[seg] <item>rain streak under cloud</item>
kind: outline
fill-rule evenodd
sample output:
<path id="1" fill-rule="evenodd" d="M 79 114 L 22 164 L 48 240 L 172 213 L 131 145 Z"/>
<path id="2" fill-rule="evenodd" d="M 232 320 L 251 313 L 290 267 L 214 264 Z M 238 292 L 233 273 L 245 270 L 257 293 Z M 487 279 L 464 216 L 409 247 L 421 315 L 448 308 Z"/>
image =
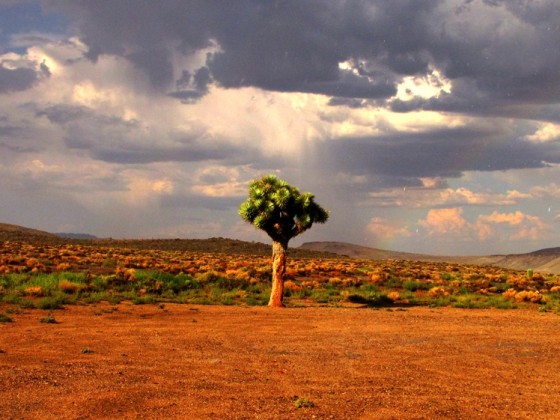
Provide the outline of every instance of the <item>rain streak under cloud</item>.
<path id="1" fill-rule="evenodd" d="M 169 237 L 200 238 L 218 236 L 261 241 L 268 240 L 241 220 L 236 209 L 246 196 L 248 181 L 270 172 L 317 196 L 317 202 L 331 211 L 329 223 L 307 233 L 298 241 L 333 240 L 403 251 L 443 254 L 517 253 L 559 245 L 560 207 L 560 48 L 560 4 L 555 1 L 446 0 L 346 1 L 202 1 L 164 0 L 157 2 L 122 1 L 46 0 L 42 1 L 0 1 L 0 221 L 52 231 L 83 232 L 103 237 Z"/>

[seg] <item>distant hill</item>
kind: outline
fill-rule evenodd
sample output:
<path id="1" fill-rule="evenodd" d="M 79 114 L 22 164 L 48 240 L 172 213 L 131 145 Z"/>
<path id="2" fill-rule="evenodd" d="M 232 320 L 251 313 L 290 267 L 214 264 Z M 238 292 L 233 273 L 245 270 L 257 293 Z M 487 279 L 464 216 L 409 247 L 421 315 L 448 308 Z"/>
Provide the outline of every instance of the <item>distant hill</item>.
<path id="1" fill-rule="evenodd" d="M 523 270 L 532 269 L 537 272 L 547 273 L 560 274 L 560 254 L 556 253 L 543 253 L 539 250 L 531 253 L 523 254 L 500 255 L 485 257 L 479 257 L 479 261 L 491 265 L 519 270 Z"/>
<path id="2" fill-rule="evenodd" d="M 272 255 L 272 245 L 258 242 L 251 242 L 219 237 L 218 238 L 200 239 L 149 239 L 133 240 L 121 239 L 117 240 L 109 239 L 100 239 L 91 241 L 91 243 L 102 246 L 126 248 L 167 250 L 216 253 L 254 255 Z M 288 256 L 306 258 L 318 257 L 329 258 L 341 258 L 336 254 L 298 248 L 288 248 Z"/>
<path id="3" fill-rule="evenodd" d="M 388 259 L 398 259 L 420 261 L 434 261 L 439 262 L 444 261 L 463 264 L 486 265 L 490 265 L 519 270 L 533 269 L 535 271 L 546 273 L 560 274 L 560 247 L 544 249 L 525 254 L 496 255 L 467 257 L 461 256 L 439 256 L 390 251 L 367 247 L 341 242 L 309 242 L 301 245 L 300 248 L 317 251 L 334 253 L 347 256 L 352 258 L 375 259 L 379 260 Z"/>
<path id="4" fill-rule="evenodd" d="M 397 259 L 423 261 L 424 260 L 429 261 L 438 260 L 442 257 L 431 256 L 420 254 L 401 252 L 391 251 L 367 247 L 348 243 L 331 241 L 329 242 L 308 242 L 303 244 L 298 248 L 322 252 L 333 253 L 346 256 L 353 258 L 370 259 Z"/>
<path id="5" fill-rule="evenodd" d="M 59 238 L 54 234 L 43 231 L 10 224 L 0 223 L 0 241 L 32 242 L 56 242 Z"/>
<path id="6" fill-rule="evenodd" d="M 555 247 L 553 248 L 549 248 L 543 249 L 536 251 L 530 253 L 530 255 L 553 255 L 560 256 L 560 247 Z"/>
<path id="7" fill-rule="evenodd" d="M 340 242 L 308 242 L 296 248 L 288 248 L 288 256 L 303 258 L 339 258 L 344 257 L 381 260 L 387 259 L 422 261 L 450 262 L 465 264 L 490 265 L 519 270 L 526 270 L 530 268 L 538 272 L 560 274 L 560 247 L 544 249 L 525 254 L 496 255 L 468 257 L 459 256 L 453 257 L 439 256 L 391 251 Z M 252 255 L 271 255 L 271 248 L 270 244 L 243 241 L 225 238 L 193 239 L 159 239 L 127 240 L 97 239 L 91 235 L 77 234 L 55 234 L 43 231 L 10 224 L 0 223 L 0 241 L 7 241 L 54 245 L 68 243 L 124 248 L 149 249 Z"/>
<path id="8" fill-rule="evenodd" d="M 62 238 L 77 239 L 98 239 L 96 236 L 88 234 L 82 233 L 74 233 L 57 232 L 55 235 Z"/>
<path id="9" fill-rule="evenodd" d="M 25 242 L 23 243 L 56 245 L 67 243 L 74 244 L 104 246 L 118 248 L 125 248 L 199 252 L 253 255 L 272 255 L 271 245 L 257 242 L 249 242 L 225 238 L 191 239 L 99 239 L 90 235 L 60 233 L 56 234 L 15 225 L 0 223 L 0 241 Z M 310 258 L 341 258 L 335 253 L 328 254 L 305 249 L 289 248 L 288 255 L 293 257 Z"/>

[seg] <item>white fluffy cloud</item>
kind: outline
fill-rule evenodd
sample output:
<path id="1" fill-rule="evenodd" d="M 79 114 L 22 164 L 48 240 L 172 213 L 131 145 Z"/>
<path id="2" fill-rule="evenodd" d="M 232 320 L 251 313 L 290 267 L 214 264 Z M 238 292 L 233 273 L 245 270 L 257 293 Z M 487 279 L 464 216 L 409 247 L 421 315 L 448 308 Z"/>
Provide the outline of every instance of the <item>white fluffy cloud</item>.
<path id="1" fill-rule="evenodd" d="M 429 210 L 425 219 L 418 220 L 418 224 L 425 229 L 428 236 L 433 237 L 441 237 L 467 239 L 477 239 L 481 241 L 487 241 L 495 239 L 504 239 L 516 241 L 547 239 L 550 235 L 550 226 L 543 222 L 540 217 L 528 214 L 518 210 L 510 213 L 502 213 L 495 211 L 489 214 L 481 214 L 475 219 L 470 221 L 465 217 L 463 208 L 443 208 Z"/>
<path id="2" fill-rule="evenodd" d="M 534 196 L 530 193 L 526 193 L 515 190 L 509 190 L 505 192 L 475 192 L 465 187 L 453 188 L 445 187 L 445 183 L 443 180 L 431 179 L 423 179 L 423 186 L 420 187 L 388 189 L 384 191 L 377 191 L 369 193 L 370 201 L 372 205 L 383 207 L 401 207 L 414 208 L 437 207 L 472 206 L 510 206 L 532 198 Z"/>
<path id="3" fill-rule="evenodd" d="M 375 241 L 385 241 L 393 238 L 397 236 L 400 237 L 407 237 L 412 235 L 407 226 L 403 226 L 392 221 L 388 219 L 379 217 L 373 217 L 367 226 L 367 230 L 372 236 Z"/>
<path id="4" fill-rule="evenodd" d="M 443 208 L 441 209 L 433 209 L 429 210 L 425 219 L 419 220 L 418 224 L 426 229 L 428 236 L 453 235 L 465 235 L 470 229 L 470 225 L 463 216 L 463 210 L 460 208 Z"/>
<path id="5" fill-rule="evenodd" d="M 536 131 L 532 134 L 526 136 L 527 140 L 534 142 L 545 142 L 552 141 L 560 139 L 560 125 L 551 123 L 541 123 Z"/>

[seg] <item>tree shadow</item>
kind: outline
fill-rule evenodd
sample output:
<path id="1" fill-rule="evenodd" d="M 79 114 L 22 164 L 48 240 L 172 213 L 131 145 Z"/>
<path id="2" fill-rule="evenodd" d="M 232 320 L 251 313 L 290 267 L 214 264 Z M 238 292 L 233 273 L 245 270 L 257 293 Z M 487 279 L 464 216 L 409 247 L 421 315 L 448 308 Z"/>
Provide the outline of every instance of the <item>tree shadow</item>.
<path id="1" fill-rule="evenodd" d="M 385 295 L 381 295 L 377 296 L 367 297 L 357 294 L 353 294 L 348 297 L 348 301 L 354 303 L 363 305 L 367 307 L 376 308 L 401 307 L 408 307 L 412 305 L 406 304 L 403 302 L 396 302 L 391 299 Z"/>

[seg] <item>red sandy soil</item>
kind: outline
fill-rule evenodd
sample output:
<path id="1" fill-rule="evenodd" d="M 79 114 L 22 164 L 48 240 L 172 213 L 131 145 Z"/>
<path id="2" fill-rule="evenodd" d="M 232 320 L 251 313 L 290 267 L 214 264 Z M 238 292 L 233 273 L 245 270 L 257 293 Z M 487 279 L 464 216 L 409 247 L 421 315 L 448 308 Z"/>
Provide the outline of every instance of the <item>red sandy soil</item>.
<path id="1" fill-rule="evenodd" d="M 10 315 L 14 322 L 0 324 L 0 417 L 11 419 L 88 419 L 92 418 L 207 419 L 289 419 L 293 418 L 342 419 L 433 419 L 560 418 L 560 316 L 524 310 L 475 310 L 415 308 L 396 310 L 357 308 L 286 308 L 167 305 L 135 306 L 127 303 L 114 306 L 100 304 L 93 306 L 73 306 L 51 312 L 58 324 L 40 323 L 48 311 L 26 310 Z"/>

